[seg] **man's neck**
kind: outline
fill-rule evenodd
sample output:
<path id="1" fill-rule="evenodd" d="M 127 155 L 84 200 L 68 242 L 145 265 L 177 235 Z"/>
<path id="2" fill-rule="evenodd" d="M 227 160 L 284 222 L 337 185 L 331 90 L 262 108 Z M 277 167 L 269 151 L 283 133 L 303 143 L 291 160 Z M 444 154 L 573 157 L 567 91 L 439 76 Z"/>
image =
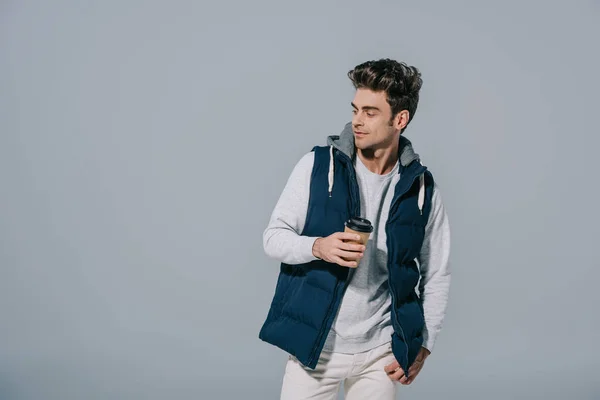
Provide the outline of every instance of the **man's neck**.
<path id="1" fill-rule="evenodd" d="M 365 150 L 357 149 L 357 155 L 368 170 L 376 174 L 384 175 L 392 171 L 392 170 L 398 161 L 398 143 L 396 140 L 393 146 L 379 149 L 367 149 Z"/>

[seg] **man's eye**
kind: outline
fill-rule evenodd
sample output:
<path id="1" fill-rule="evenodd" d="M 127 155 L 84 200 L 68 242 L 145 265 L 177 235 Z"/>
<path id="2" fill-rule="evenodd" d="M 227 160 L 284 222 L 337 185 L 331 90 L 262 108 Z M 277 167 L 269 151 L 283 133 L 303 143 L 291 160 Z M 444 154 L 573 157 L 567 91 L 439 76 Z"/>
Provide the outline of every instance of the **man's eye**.
<path id="1" fill-rule="evenodd" d="M 366 116 L 373 117 L 375 114 L 371 112 L 367 112 L 366 114 L 368 115 Z"/>
<path id="2" fill-rule="evenodd" d="M 355 116 L 357 112 L 355 109 L 354 110 L 353 108 L 352 112 Z"/>

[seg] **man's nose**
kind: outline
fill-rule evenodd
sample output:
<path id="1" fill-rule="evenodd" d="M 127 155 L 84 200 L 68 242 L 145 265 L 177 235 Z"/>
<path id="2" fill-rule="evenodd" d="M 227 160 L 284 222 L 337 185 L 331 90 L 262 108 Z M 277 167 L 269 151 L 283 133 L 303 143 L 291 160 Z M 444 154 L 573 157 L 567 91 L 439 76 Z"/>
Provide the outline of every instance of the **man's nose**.
<path id="1" fill-rule="evenodd" d="M 353 127 L 357 128 L 363 125 L 363 122 L 359 115 L 359 113 L 358 113 L 353 116 L 352 123 Z"/>

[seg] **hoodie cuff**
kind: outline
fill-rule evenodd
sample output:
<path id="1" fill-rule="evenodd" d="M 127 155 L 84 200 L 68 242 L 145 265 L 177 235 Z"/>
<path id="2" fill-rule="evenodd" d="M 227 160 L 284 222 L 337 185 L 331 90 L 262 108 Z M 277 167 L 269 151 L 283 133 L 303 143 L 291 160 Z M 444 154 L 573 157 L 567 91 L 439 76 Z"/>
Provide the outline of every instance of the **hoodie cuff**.
<path id="1" fill-rule="evenodd" d="M 433 350 L 435 342 L 435 337 L 432 335 L 430 335 L 426 328 L 423 331 L 423 340 L 422 347 L 426 348 L 432 354 Z"/>
<path id="2" fill-rule="evenodd" d="M 295 250 L 295 258 L 301 262 L 299 263 L 306 263 L 319 259 L 313 255 L 313 247 L 314 243 L 318 237 L 300 236 L 300 239 Z"/>

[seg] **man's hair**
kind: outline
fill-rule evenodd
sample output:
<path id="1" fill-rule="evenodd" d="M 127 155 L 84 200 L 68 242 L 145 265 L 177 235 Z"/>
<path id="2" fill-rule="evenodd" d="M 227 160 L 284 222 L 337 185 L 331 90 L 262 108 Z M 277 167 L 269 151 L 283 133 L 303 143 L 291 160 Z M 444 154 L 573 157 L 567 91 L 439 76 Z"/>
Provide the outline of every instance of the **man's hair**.
<path id="1" fill-rule="evenodd" d="M 397 115 L 401 110 L 409 110 L 409 123 L 412 119 L 416 111 L 419 99 L 419 94 L 422 84 L 421 74 L 417 68 L 404 63 L 389 59 L 381 59 L 374 61 L 368 61 L 357 66 L 348 72 L 348 76 L 356 89 L 365 88 L 374 91 L 385 91 L 387 100 L 391 108 L 392 118 Z"/>

